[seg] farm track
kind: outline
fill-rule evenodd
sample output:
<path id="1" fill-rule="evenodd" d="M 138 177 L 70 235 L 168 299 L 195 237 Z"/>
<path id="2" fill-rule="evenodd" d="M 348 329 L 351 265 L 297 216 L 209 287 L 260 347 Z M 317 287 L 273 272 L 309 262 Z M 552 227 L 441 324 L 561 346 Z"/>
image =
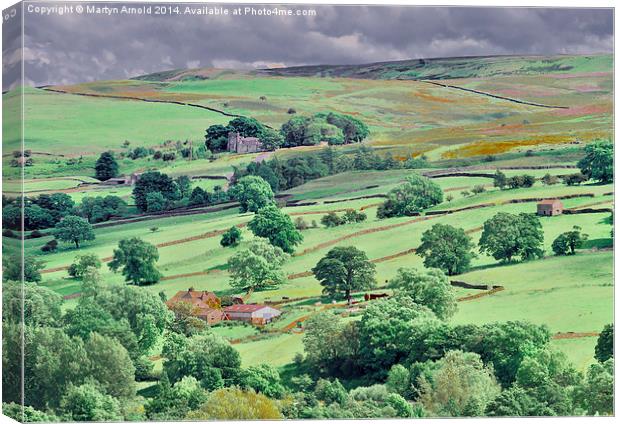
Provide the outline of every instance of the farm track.
<path id="1" fill-rule="evenodd" d="M 569 109 L 569 106 L 549 105 L 543 104 L 521 100 L 480 91 L 478 90 L 470 89 L 458 86 L 440 83 L 427 80 L 416 79 L 415 81 L 426 83 L 441 87 L 459 90 L 475 94 L 489 97 L 507 101 L 520 104 L 544 108 L 559 109 Z"/>

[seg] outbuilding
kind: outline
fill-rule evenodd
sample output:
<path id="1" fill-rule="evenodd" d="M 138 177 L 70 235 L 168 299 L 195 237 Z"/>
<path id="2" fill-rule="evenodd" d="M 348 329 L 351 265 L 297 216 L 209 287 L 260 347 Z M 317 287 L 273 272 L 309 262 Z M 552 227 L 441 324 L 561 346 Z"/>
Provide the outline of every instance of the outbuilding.
<path id="1" fill-rule="evenodd" d="M 563 205 L 561 201 L 557 199 L 549 199 L 541 201 L 537 204 L 537 215 L 542 216 L 550 216 L 561 215 L 563 212 Z"/>
<path id="2" fill-rule="evenodd" d="M 257 325 L 264 325 L 281 315 L 281 311 L 268 305 L 254 304 L 236 304 L 223 308 L 228 320 L 242 321 Z"/>

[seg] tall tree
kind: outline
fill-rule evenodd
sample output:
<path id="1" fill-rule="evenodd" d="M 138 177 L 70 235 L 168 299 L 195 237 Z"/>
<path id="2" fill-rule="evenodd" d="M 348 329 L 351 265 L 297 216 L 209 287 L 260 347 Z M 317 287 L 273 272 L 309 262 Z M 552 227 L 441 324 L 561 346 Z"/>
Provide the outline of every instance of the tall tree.
<path id="1" fill-rule="evenodd" d="M 388 199 L 378 208 L 377 215 L 380 218 L 387 218 L 397 216 L 409 216 L 418 214 L 423 210 L 442 202 L 443 200 L 443 190 L 435 183 L 427 178 L 417 174 L 413 174 L 406 177 L 406 182 L 391 190 L 388 194 Z"/>
<path id="2" fill-rule="evenodd" d="M 101 421 L 123 421 L 119 400 L 109 395 L 102 393 L 94 383 L 90 382 L 79 386 L 71 386 L 64 395 L 61 401 L 60 408 L 72 421 L 88 421 L 92 422 Z"/>
<path id="3" fill-rule="evenodd" d="M 483 416 L 487 405 L 500 393 L 500 387 L 494 377 L 492 368 L 486 367 L 478 355 L 470 352 L 452 351 L 447 353 L 445 357 L 437 361 L 430 379 L 423 377 L 419 383 L 422 391 L 421 401 L 427 409 L 440 416 L 462 417 L 467 416 Z"/>
<path id="4" fill-rule="evenodd" d="M 256 212 L 260 209 L 270 204 L 274 203 L 274 194 L 269 184 L 259 176 L 247 176 L 240 179 L 230 190 L 232 197 L 240 203 L 240 208 L 241 212 Z"/>
<path id="5" fill-rule="evenodd" d="M 444 325 L 428 307 L 416 303 L 407 296 L 400 296 L 371 302 L 365 310 L 359 325 L 360 364 L 364 367 L 367 372 L 374 373 L 383 378 L 392 365 L 407 361 L 412 363 L 427 358 L 428 353 L 427 342 Z"/>
<path id="6" fill-rule="evenodd" d="M 574 255 L 577 248 L 580 248 L 587 239 L 589 235 L 581 233 L 581 228 L 578 226 L 573 226 L 573 230 L 561 234 L 553 241 L 552 245 L 552 249 L 556 255 L 568 255 L 566 254 Z"/>
<path id="7" fill-rule="evenodd" d="M 282 212 L 276 205 L 270 204 L 260 209 L 248 224 L 248 227 L 254 235 L 268 239 L 271 244 L 282 249 L 285 253 L 293 253 L 296 245 L 303 241 L 303 236 L 296 228 L 290 217 Z"/>
<path id="8" fill-rule="evenodd" d="M 74 215 L 70 215 L 62 219 L 55 227 L 54 232 L 54 236 L 61 241 L 74 243 L 77 249 L 79 248 L 79 244 L 84 241 L 95 240 L 95 234 L 92 225 L 85 219 Z"/>
<path id="9" fill-rule="evenodd" d="M 350 305 L 352 300 L 351 292 L 355 290 L 360 290 L 372 288 L 375 284 L 375 265 L 369 261 L 365 253 L 351 245 L 350 247 L 336 247 L 329 251 L 326 256 L 322 258 L 312 270 L 313 274 L 323 287 L 323 292 L 330 296 L 343 295 Z"/>
<path id="10" fill-rule="evenodd" d="M 439 269 L 431 269 L 421 272 L 414 268 L 400 268 L 396 277 L 389 281 L 389 286 L 394 289 L 399 294 L 410 297 L 414 302 L 428 307 L 440 318 L 446 320 L 453 316 L 457 309 L 457 305 L 456 294 L 447 277 Z"/>
<path id="11" fill-rule="evenodd" d="M 210 126 L 206 131 L 205 138 L 205 144 L 208 150 L 214 153 L 225 151 L 227 147 L 228 138 L 228 134 L 231 130 L 229 127 L 218 124 Z"/>
<path id="12" fill-rule="evenodd" d="M 38 282 L 42 280 L 42 277 L 40 272 L 44 267 L 44 263 L 29 255 L 23 256 L 23 269 L 22 266 L 22 258 L 18 256 L 13 256 L 5 253 L 2 258 L 3 271 L 2 276 L 3 281 L 22 281 L 22 277 L 25 282 Z"/>
<path id="13" fill-rule="evenodd" d="M 430 268 L 436 268 L 440 269 L 449 275 L 453 275 L 462 273 L 468 270 L 471 262 L 475 255 L 472 251 L 474 245 L 471 239 L 462 228 L 456 228 L 449 225 L 441 224 L 436 224 L 430 229 L 425 231 L 422 235 L 422 243 L 417 249 L 417 254 L 423 257 L 425 267 Z"/>
<path id="14" fill-rule="evenodd" d="M 606 361 L 614 356 L 614 323 L 605 325 L 598 338 L 597 343 L 595 347 L 595 356 L 596 360 L 602 363 Z"/>
<path id="15" fill-rule="evenodd" d="M 159 192 L 168 201 L 172 201 L 179 200 L 181 195 L 178 186 L 168 175 L 155 171 L 150 171 L 142 174 L 136 183 L 133 189 L 133 196 L 137 207 L 142 211 L 147 211 L 148 205 L 147 196 L 151 193 Z"/>
<path id="16" fill-rule="evenodd" d="M 119 241 L 118 248 L 113 251 L 113 259 L 108 265 L 111 270 L 115 272 L 122 268 L 121 272 L 127 281 L 137 285 L 153 284 L 159 282 L 161 275 L 155 265 L 159 258 L 159 253 L 155 246 L 136 237 Z"/>
<path id="17" fill-rule="evenodd" d="M 289 255 L 279 248 L 270 244 L 263 240 L 259 239 L 250 243 L 247 250 L 239 251 L 228 259 L 228 266 L 230 273 L 230 285 L 234 288 L 248 291 L 258 289 L 262 289 L 269 286 L 276 286 L 285 282 L 286 277 L 281 268 L 282 264 L 288 259 Z"/>
<path id="18" fill-rule="evenodd" d="M 503 212 L 499 212 L 495 216 L 488 220 L 483 225 L 483 231 L 479 242 L 480 252 L 488 254 L 492 256 L 497 260 L 506 261 L 510 261 L 516 256 L 520 256 L 524 260 L 540 257 L 543 255 L 542 245 L 544 240 L 544 236 L 539 219 L 534 215 L 523 213 L 516 215 Z"/>
<path id="19" fill-rule="evenodd" d="M 100 181 L 104 181 L 118 176 L 119 172 L 119 166 L 112 152 L 103 152 L 95 163 L 96 178 L 100 180 Z"/>
<path id="20" fill-rule="evenodd" d="M 603 183 L 608 183 L 613 181 L 613 175 L 614 171 L 613 166 L 613 144 L 610 140 L 606 140 L 588 144 L 585 148 L 585 157 L 580 160 L 577 165 L 583 174 L 589 178 L 594 179 Z"/>

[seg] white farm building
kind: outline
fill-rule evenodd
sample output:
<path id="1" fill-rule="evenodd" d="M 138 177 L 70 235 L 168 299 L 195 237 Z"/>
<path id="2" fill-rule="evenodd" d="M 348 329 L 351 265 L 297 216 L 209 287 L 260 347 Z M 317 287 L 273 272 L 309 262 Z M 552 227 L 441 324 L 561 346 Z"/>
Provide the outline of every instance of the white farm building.
<path id="1" fill-rule="evenodd" d="M 275 318 L 281 315 L 281 311 L 270 306 L 255 304 L 239 304 L 226 307 L 224 310 L 228 319 L 233 320 L 249 322 L 249 323 L 257 325 L 263 325 L 269 323 Z"/>

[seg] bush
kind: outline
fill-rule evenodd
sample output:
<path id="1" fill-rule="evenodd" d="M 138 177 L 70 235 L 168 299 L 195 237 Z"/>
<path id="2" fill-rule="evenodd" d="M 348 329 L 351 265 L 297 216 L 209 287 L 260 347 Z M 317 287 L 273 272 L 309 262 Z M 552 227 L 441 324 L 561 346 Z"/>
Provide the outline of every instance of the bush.
<path id="1" fill-rule="evenodd" d="M 367 215 L 366 214 L 362 212 L 358 212 L 353 209 L 348 209 L 345 213 L 342 219 L 343 220 L 348 223 L 357 223 L 365 221 L 367 219 Z"/>
<path id="2" fill-rule="evenodd" d="M 235 247 L 239 245 L 242 238 L 242 234 L 238 227 L 233 226 L 223 234 L 220 243 L 222 247 Z"/>
<path id="3" fill-rule="evenodd" d="M 39 230 L 35 230 L 30 233 L 30 238 L 37 239 L 35 238 L 40 238 L 44 236 Z"/>
<path id="4" fill-rule="evenodd" d="M 482 185 L 477 185 L 473 187 L 471 191 L 475 194 L 479 194 L 485 192 L 486 190 L 484 186 Z"/>
<path id="5" fill-rule="evenodd" d="M 584 182 L 588 180 L 587 176 L 580 173 L 575 173 L 573 174 L 565 175 L 561 176 L 561 178 L 566 185 L 569 186 L 579 185 Z"/>
<path id="6" fill-rule="evenodd" d="M 301 231 L 302 230 L 306 230 L 308 227 L 308 225 L 306 221 L 301 217 L 297 217 L 294 222 L 295 226 L 296 229 Z"/>
<path id="7" fill-rule="evenodd" d="M 163 161 L 174 161 L 176 158 L 176 154 L 173 152 L 165 152 L 162 157 Z"/>
<path id="8" fill-rule="evenodd" d="M 5 229 L 2 231 L 2 235 L 5 237 L 15 238 L 15 234 L 12 230 L 8 229 Z"/>
<path id="9" fill-rule="evenodd" d="M 324 215 L 321 219 L 321 224 L 328 228 L 335 227 L 344 224 L 344 223 L 343 219 L 338 216 L 335 212 L 329 212 L 328 214 Z"/>
<path id="10" fill-rule="evenodd" d="M 287 112 L 289 114 L 294 114 L 298 113 L 295 111 L 297 110 L 293 108 L 289 108 Z"/>
<path id="11" fill-rule="evenodd" d="M 541 179 L 544 185 L 553 185 L 558 183 L 559 181 L 558 177 L 556 176 L 552 176 L 551 174 L 547 173 Z"/>
<path id="12" fill-rule="evenodd" d="M 45 245 L 41 247 L 41 251 L 46 252 L 52 252 L 57 250 L 58 245 L 58 241 L 54 239 L 49 241 L 45 244 Z"/>

